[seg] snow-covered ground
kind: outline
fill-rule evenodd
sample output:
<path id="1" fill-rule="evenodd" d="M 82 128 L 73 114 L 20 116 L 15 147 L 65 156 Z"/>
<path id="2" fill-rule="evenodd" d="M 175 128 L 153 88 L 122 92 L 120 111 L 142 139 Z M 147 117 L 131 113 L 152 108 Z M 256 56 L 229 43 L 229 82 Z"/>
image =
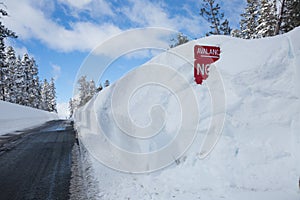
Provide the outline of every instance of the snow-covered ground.
<path id="1" fill-rule="evenodd" d="M 28 107 L 10 103 L 8 102 L 0 101 L 0 135 L 2 135 L 8 133 L 12 133 L 16 131 L 21 131 L 25 129 L 37 126 L 51 120 L 58 119 L 58 115 L 57 114 L 44 111 Z"/>
<path id="2" fill-rule="evenodd" d="M 101 164 L 96 158 L 95 154 L 112 154 L 118 159 L 117 155 L 105 146 L 109 138 L 115 145 L 128 151 L 143 153 L 153 150 L 154 146 L 159 150 L 165 145 L 168 139 L 173 138 L 180 121 L 181 111 L 177 104 L 178 100 L 164 88 L 157 86 L 146 86 L 135 92 L 129 104 L 130 118 L 141 127 L 145 126 L 151 122 L 149 115 L 146 114 L 153 105 L 162 105 L 166 113 L 165 127 L 159 131 L 163 136 L 153 140 L 150 144 L 142 141 L 135 143 L 119 130 L 112 117 L 111 98 L 116 85 L 120 83 L 130 86 L 135 79 L 123 77 L 115 84 L 104 90 L 88 104 L 76 112 L 75 121 L 81 141 L 92 155 L 90 158 L 99 189 L 98 199 L 176 199 L 180 200 L 205 199 L 249 199 L 296 200 L 300 199 L 300 189 L 298 183 L 300 175 L 300 27 L 290 33 L 270 38 L 254 40 L 245 40 L 222 36 L 213 36 L 190 42 L 171 50 L 187 58 L 193 64 L 193 48 L 195 44 L 220 46 L 222 52 L 221 59 L 217 61 L 216 66 L 222 76 L 226 97 L 226 117 L 222 134 L 217 144 L 209 156 L 203 159 L 198 158 L 203 140 L 203 136 L 209 125 L 212 110 L 209 92 L 205 84 L 201 86 L 194 83 L 193 76 L 193 67 L 182 64 L 182 60 L 170 53 L 164 53 L 154 58 L 150 63 L 166 64 L 173 67 L 187 79 L 197 95 L 200 113 L 199 127 L 196 138 L 192 145 L 182 158 L 177 163 L 152 173 L 140 174 L 130 174 L 111 169 Z M 142 66 L 130 73 L 138 75 L 148 66 Z M 100 141 L 98 135 L 104 133 L 106 137 Z M 157 77 L 164 75 L 157 70 Z"/>

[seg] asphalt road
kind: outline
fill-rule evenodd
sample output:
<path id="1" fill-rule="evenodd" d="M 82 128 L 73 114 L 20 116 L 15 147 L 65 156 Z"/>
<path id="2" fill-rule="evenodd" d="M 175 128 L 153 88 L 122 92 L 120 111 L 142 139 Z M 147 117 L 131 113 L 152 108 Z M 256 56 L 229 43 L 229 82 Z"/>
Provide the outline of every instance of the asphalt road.
<path id="1" fill-rule="evenodd" d="M 2 136 L 2 139 L 0 143 L 0 200 L 29 200 L 27 199 L 46 200 L 58 199 L 60 200 L 69 199 L 69 188 L 71 176 L 71 171 L 72 157 L 71 153 L 73 145 L 75 141 L 75 133 L 69 121 L 52 121 L 41 127 L 27 131 L 27 132 L 18 136 L 8 135 L 4 141 Z"/>

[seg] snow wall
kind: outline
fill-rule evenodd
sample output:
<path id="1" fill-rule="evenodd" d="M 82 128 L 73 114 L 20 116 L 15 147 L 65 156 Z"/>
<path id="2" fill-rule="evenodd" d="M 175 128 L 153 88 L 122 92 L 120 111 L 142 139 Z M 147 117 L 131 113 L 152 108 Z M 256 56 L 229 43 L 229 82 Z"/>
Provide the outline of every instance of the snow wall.
<path id="1" fill-rule="evenodd" d="M 114 120 L 111 101 L 116 85 L 121 84 L 128 87 L 137 80 L 147 65 L 143 65 L 129 73 L 112 85 L 102 91 L 87 104 L 76 111 L 74 118 L 76 127 L 79 133 L 79 138 L 93 156 L 94 160 L 95 177 L 99 180 L 100 195 L 105 199 L 121 199 L 127 197 L 134 199 L 152 199 L 153 194 L 158 199 L 199 199 L 213 199 L 218 196 L 223 199 L 299 199 L 298 182 L 300 173 L 300 63 L 300 27 L 289 33 L 275 37 L 253 40 L 245 40 L 223 36 L 212 36 L 187 43 L 170 50 L 183 56 L 193 63 L 193 45 L 217 45 L 222 49 L 221 58 L 215 64 L 222 77 L 226 96 L 226 118 L 221 136 L 215 148 L 209 156 L 202 160 L 198 158 L 203 139 L 212 117 L 210 94 L 205 85 L 199 86 L 194 83 L 193 68 L 172 53 L 168 52 L 163 53 L 152 59 L 149 63 L 156 63 L 165 64 L 172 67 L 183 75 L 196 93 L 200 112 L 199 128 L 195 140 L 178 166 L 174 165 L 151 175 L 137 176 L 121 174 L 100 164 L 108 160 L 99 160 L 95 154 L 118 156 L 111 147 L 105 144 L 110 140 L 118 147 L 137 153 L 143 153 L 161 148 L 169 140 L 173 138 L 180 121 L 180 107 L 175 107 L 179 100 L 163 88 L 153 86 L 145 87 L 140 91 L 136 91 L 128 105 L 131 120 L 142 127 L 150 123 L 152 115 L 148 112 L 154 105 L 161 104 L 167 116 L 164 126 L 160 133 L 164 136 L 155 138 L 149 144 L 145 141 L 134 142 L 120 130 Z M 162 73 L 158 69 L 157 77 Z M 97 137 L 103 133 L 106 137 Z M 129 122 L 124 117 L 123 122 Z M 137 165 L 142 163 L 133 163 Z"/>
<path id="2" fill-rule="evenodd" d="M 42 124 L 48 121 L 58 119 L 58 115 L 57 114 L 44 111 L 41 110 L 15 104 L 13 104 L 8 102 L 0 101 L 0 135 L 2 135 L 8 133 L 12 133 L 16 131 L 21 131 L 25 129 L 37 126 Z"/>

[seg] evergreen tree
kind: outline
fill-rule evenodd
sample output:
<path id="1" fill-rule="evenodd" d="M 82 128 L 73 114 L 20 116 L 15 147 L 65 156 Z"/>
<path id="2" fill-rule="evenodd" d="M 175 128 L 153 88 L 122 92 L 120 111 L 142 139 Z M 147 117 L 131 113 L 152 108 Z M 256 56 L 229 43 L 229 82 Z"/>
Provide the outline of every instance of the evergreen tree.
<path id="1" fill-rule="evenodd" d="M 278 25 L 278 29 L 280 30 L 275 29 L 279 32 L 284 33 L 285 33 L 295 28 L 296 27 L 300 26 L 300 0 L 283 0 L 282 5 L 281 3 L 282 8 L 281 18 L 280 25 Z"/>
<path id="2" fill-rule="evenodd" d="M 31 106 L 34 108 L 40 108 L 41 102 L 40 103 L 41 95 L 41 89 L 39 81 L 38 70 L 38 68 L 34 59 L 35 58 L 31 58 L 31 67 L 32 80 L 30 84 L 31 89 L 29 95 L 31 98 Z"/>
<path id="3" fill-rule="evenodd" d="M 258 0 L 247 0 L 247 4 L 245 10 L 246 11 L 242 14 L 241 15 L 242 18 L 240 22 L 240 26 L 241 32 L 240 30 L 240 35 L 234 35 L 245 39 L 252 39 L 257 37 L 256 30 L 256 28 L 258 25 L 257 21 L 259 12 L 258 7 Z"/>
<path id="4" fill-rule="evenodd" d="M 15 33 L 7 28 L 3 25 L 2 21 L 0 21 L 0 100 L 4 100 L 5 102 L 5 92 L 6 94 L 5 88 L 7 87 L 8 81 L 8 77 L 7 73 L 8 73 L 7 65 L 5 61 L 5 48 L 4 39 L 9 37 L 14 38 L 16 38 L 17 37 Z M 0 19 L 5 16 L 8 16 L 8 13 L 2 8 L 0 8 Z M 1 6 L 3 6 L 3 3 L 1 3 Z"/>
<path id="5" fill-rule="evenodd" d="M 54 78 L 51 78 L 51 80 L 49 86 L 49 91 L 48 96 L 49 94 L 48 100 L 49 98 L 48 107 L 48 111 L 53 112 L 57 112 L 56 97 L 55 87 Z"/>
<path id="6" fill-rule="evenodd" d="M 23 96 L 23 92 L 25 89 L 25 83 L 24 70 L 21 63 L 21 59 L 19 55 L 16 60 L 16 64 L 15 79 L 15 83 L 16 87 L 14 91 L 14 92 L 16 96 L 16 103 L 22 105 L 23 105 L 24 98 Z"/>
<path id="7" fill-rule="evenodd" d="M 38 69 L 36 65 L 36 63 L 34 59 L 28 57 L 28 54 L 25 54 L 23 58 L 23 63 L 25 71 L 25 77 L 26 93 L 28 98 L 25 105 L 36 108 L 38 108 L 40 103 L 39 102 L 39 86 Z"/>
<path id="8" fill-rule="evenodd" d="M 211 24 L 210 27 L 212 30 L 208 33 L 205 35 L 229 35 L 231 31 L 231 28 L 229 27 L 229 23 L 227 19 L 226 18 L 223 22 L 224 14 L 225 13 L 220 13 L 220 8 L 219 4 L 215 4 L 215 1 L 213 0 L 203 0 L 203 2 L 202 7 L 200 11 L 200 15 L 205 19 Z"/>
<path id="9" fill-rule="evenodd" d="M 97 92 L 102 90 L 102 86 L 101 85 L 96 89 L 95 83 L 93 80 L 89 81 L 86 80 L 86 76 L 82 76 L 78 81 L 79 89 L 78 87 L 79 92 L 79 95 L 77 99 L 75 97 L 72 101 L 73 107 L 76 108 L 78 107 L 76 106 L 82 106 L 88 102 L 95 94 Z"/>
<path id="10" fill-rule="evenodd" d="M 43 86 L 42 84 L 41 97 L 42 109 L 51 112 L 57 112 L 56 103 L 56 98 L 55 85 L 54 80 L 52 77 L 50 83 L 48 83 L 47 79 L 44 79 Z"/>
<path id="11" fill-rule="evenodd" d="M 82 76 L 78 81 L 79 87 L 79 106 L 83 106 L 88 100 L 89 90 L 89 84 L 86 79 L 86 76 Z"/>
<path id="12" fill-rule="evenodd" d="M 37 75 L 36 83 L 35 81 L 36 86 L 35 87 L 37 92 L 35 96 L 36 96 L 36 100 L 34 106 L 35 104 L 35 108 L 39 109 L 43 109 L 42 104 L 42 93 L 41 95 L 42 89 L 42 85 L 38 76 Z"/>
<path id="13" fill-rule="evenodd" d="M 229 25 L 229 22 L 226 18 L 222 23 L 220 27 L 221 34 L 226 35 L 230 35 L 232 29 L 231 29 Z"/>
<path id="14" fill-rule="evenodd" d="M 31 102 L 32 96 L 31 97 L 32 91 L 31 84 L 33 77 L 31 73 L 32 64 L 30 59 L 27 53 L 25 53 L 22 58 L 21 63 L 23 70 L 24 75 L 24 79 L 23 94 L 23 100 L 22 105 L 29 106 L 31 106 Z"/>
<path id="15" fill-rule="evenodd" d="M 72 118 L 75 108 L 75 106 L 74 102 L 72 98 L 70 98 L 69 103 L 69 114 L 70 112 L 69 118 Z"/>
<path id="16" fill-rule="evenodd" d="M 100 83 L 99 87 L 96 89 L 96 92 L 100 92 L 103 88 L 102 84 Z"/>
<path id="17" fill-rule="evenodd" d="M 232 37 L 243 38 L 242 32 L 238 29 L 235 29 L 231 31 L 231 35 Z"/>
<path id="18" fill-rule="evenodd" d="M 259 15 L 257 22 L 258 22 L 258 26 L 256 28 L 257 36 L 259 37 L 263 37 L 274 36 L 276 27 L 277 26 L 276 1 L 262 0 L 261 0 L 260 4 Z"/>
<path id="19" fill-rule="evenodd" d="M 44 81 L 42 85 L 41 92 L 41 106 L 43 110 L 49 111 L 49 106 L 48 108 L 49 102 L 49 89 L 50 87 L 48 82 L 47 79 L 44 79 Z"/>
<path id="20" fill-rule="evenodd" d="M 40 108 L 51 111 L 56 111 L 55 90 L 54 82 L 52 79 L 50 85 L 48 84 L 46 79 L 42 87 L 39 81 L 38 72 L 38 68 L 34 59 L 29 57 L 27 53 L 23 55 L 22 60 L 19 55 L 16 57 L 14 49 L 9 46 L 5 52 L 5 47 L 4 40 L 9 37 L 13 38 L 17 37 L 15 33 L 4 26 L 0 20 L 0 89 L 0 100 L 5 100 L 10 102 L 32 107 L 36 108 Z M 4 9 L 0 8 L 0 19 L 8 14 Z M 0 5 L 4 6 L 1 2 Z"/>
<path id="21" fill-rule="evenodd" d="M 172 44 L 171 43 L 170 48 L 173 48 L 180 45 L 188 42 L 189 41 L 187 37 L 188 36 L 183 35 L 182 33 L 178 33 L 176 37 L 176 39 L 171 39 L 172 42 L 174 42 L 174 44 Z"/>
<path id="22" fill-rule="evenodd" d="M 7 80 L 5 96 L 6 101 L 13 103 L 16 103 L 16 101 L 17 93 L 16 95 L 17 90 L 16 79 L 17 79 L 16 75 L 17 69 L 16 57 L 14 49 L 10 46 L 7 49 L 6 54 L 7 72 Z"/>
<path id="23" fill-rule="evenodd" d="M 104 87 L 108 87 L 110 84 L 109 80 L 106 80 L 104 84 Z"/>
<path id="24" fill-rule="evenodd" d="M 282 0 L 281 3 L 279 11 L 278 16 L 277 22 L 274 35 L 278 35 L 279 34 L 282 27 L 281 28 L 282 24 L 282 20 L 284 16 L 284 15 L 286 12 L 286 0 Z"/>
<path id="25" fill-rule="evenodd" d="M 7 83 L 4 88 L 4 96 L 7 101 L 18 104 L 33 107 L 35 108 L 48 110 L 42 105 L 41 100 L 42 99 L 41 95 L 41 91 L 42 87 L 39 81 L 38 68 L 34 59 L 35 58 L 29 58 L 28 54 L 24 54 L 22 60 L 19 55 L 16 59 L 15 50 L 11 47 L 8 47 L 6 53 L 6 58 L 5 62 L 7 63 L 6 77 L 5 79 Z"/>
<path id="26" fill-rule="evenodd" d="M 92 79 L 89 83 L 89 87 L 88 98 L 89 100 L 95 95 L 96 89 L 95 83 Z"/>

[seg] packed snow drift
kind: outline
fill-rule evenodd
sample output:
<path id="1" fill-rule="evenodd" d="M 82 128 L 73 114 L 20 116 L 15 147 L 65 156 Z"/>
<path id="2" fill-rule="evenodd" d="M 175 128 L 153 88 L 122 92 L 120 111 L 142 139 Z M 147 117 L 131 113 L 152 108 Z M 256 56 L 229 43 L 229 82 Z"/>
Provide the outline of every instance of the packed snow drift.
<path id="1" fill-rule="evenodd" d="M 91 154 L 91 163 L 99 190 L 97 197 L 101 199 L 208 199 L 248 199 L 297 200 L 300 196 L 298 183 L 300 175 L 300 27 L 289 33 L 271 38 L 251 40 L 245 40 L 223 36 L 213 36 L 193 41 L 170 50 L 155 57 L 148 63 L 130 72 L 114 84 L 102 91 L 86 105 L 75 112 L 75 122 L 81 142 Z M 170 66 L 184 77 L 192 88 L 196 96 L 198 108 L 190 108 L 189 112 L 198 109 L 199 113 L 199 120 L 195 139 L 190 147 L 178 160 L 175 156 L 173 164 L 152 173 L 140 174 L 121 173 L 102 164 L 111 159 L 102 160 L 96 155 L 113 157 L 121 163 L 114 149 L 106 144 L 110 142 L 121 149 L 138 154 L 146 154 L 150 152 L 159 152 L 175 138 L 183 119 L 180 99 L 176 91 L 170 91 L 164 86 L 157 84 L 144 85 L 136 89 L 130 97 L 128 104 L 129 119 L 123 118 L 119 124 L 114 121 L 117 115 L 113 110 L 114 90 L 118 91 L 118 84 L 122 83 L 123 93 L 119 96 L 127 101 L 126 88 L 132 87 L 151 63 L 157 63 Z M 215 45 L 221 47 L 221 59 L 214 64 L 222 77 L 226 98 L 225 120 L 222 133 L 215 147 L 209 155 L 203 159 L 199 156 L 206 132 L 211 122 L 213 112 L 210 93 L 206 85 L 197 85 L 194 81 L 192 64 L 187 65 L 180 55 L 193 64 L 193 47 L 197 45 Z M 142 139 L 134 141 L 132 137 L 118 127 L 122 126 L 130 130 L 131 126 L 126 127 L 126 123 L 135 123 L 138 128 L 146 127 L 156 120 L 164 120 L 163 128 L 159 129 L 150 142 Z M 155 119 L 161 108 L 164 112 L 165 118 Z M 158 69 L 156 74 L 158 78 L 165 79 L 164 73 Z M 147 165 L 147 159 L 142 163 L 130 163 L 134 165 Z M 191 130 L 185 127 L 187 136 Z M 180 88 L 180 92 L 185 92 L 186 88 Z M 106 137 L 99 137 L 100 133 Z"/>
<path id="2" fill-rule="evenodd" d="M 8 102 L 0 101 L 0 108 L 1 112 L 0 119 L 0 135 L 2 135 L 8 133 L 12 133 L 16 131 L 22 131 L 25 129 L 37 126 L 42 124 L 48 121 L 58 119 L 58 118 L 57 114 L 53 113 L 28 107 L 10 103 Z"/>

